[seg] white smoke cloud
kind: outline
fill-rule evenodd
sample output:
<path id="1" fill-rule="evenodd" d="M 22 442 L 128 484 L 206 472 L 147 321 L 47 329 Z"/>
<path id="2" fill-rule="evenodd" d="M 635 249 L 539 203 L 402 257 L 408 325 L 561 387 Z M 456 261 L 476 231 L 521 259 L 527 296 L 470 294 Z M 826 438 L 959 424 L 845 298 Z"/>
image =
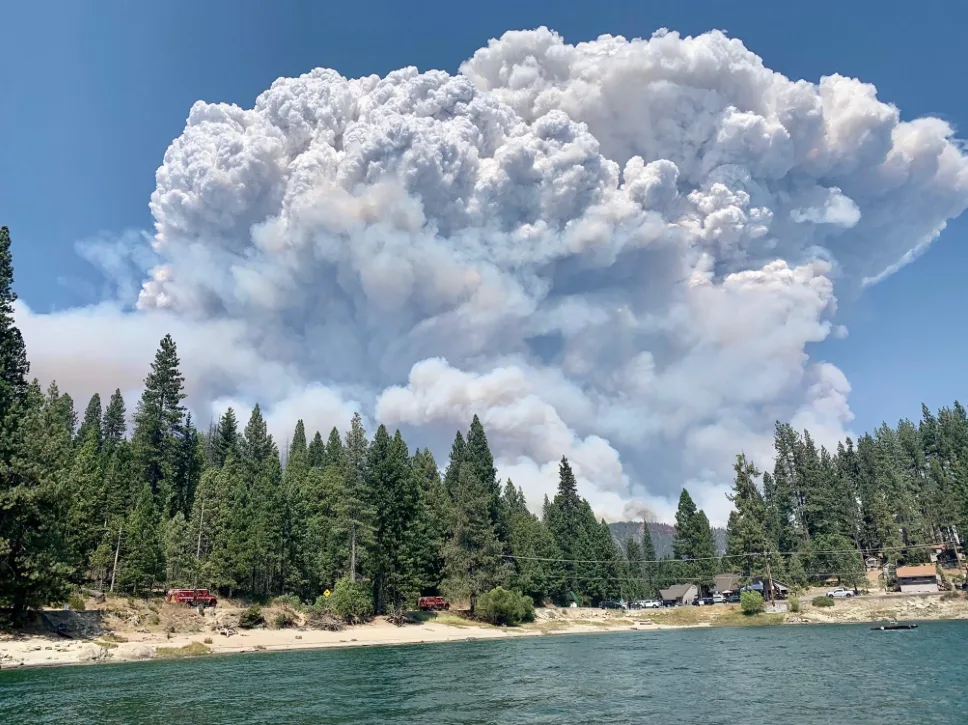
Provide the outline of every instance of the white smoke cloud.
<path id="1" fill-rule="evenodd" d="M 916 258 L 968 203 L 968 162 L 948 124 L 934 117 L 902 122 L 897 108 L 878 100 L 874 86 L 834 74 L 815 82 L 787 80 L 736 40 L 717 32 L 686 38 L 663 30 L 646 41 L 607 36 L 575 45 L 544 28 L 506 34 L 472 55 L 457 75 L 406 68 L 386 75 L 347 80 L 327 68 L 276 81 L 250 108 L 198 102 L 164 157 L 150 205 L 155 222 L 154 263 L 133 311 L 120 308 L 128 288 L 113 255 L 92 256 L 122 280 L 116 302 L 46 315 L 17 308 L 37 373 L 81 394 L 136 388 L 161 334 L 170 329 L 178 342 L 196 411 L 262 403 L 277 438 L 286 439 L 298 415 L 324 430 L 358 408 L 371 420 L 406 427 L 410 441 L 445 455 L 452 430 L 479 413 L 492 440 L 501 473 L 524 486 L 534 509 L 553 488 L 561 454 L 573 460 L 584 492 L 601 514 L 614 519 L 647 508 L 668 519 L 684 482 L 716 523 L 729 514 L 725 491 L 737 451 L 768 462 L 773 420 L 789 419 L 829 445 L 847 432 L 849 383 L 835 366 L 808 357 L 806 345 L 847 331 L 835 324 L 836 288 L 874 284 Z M 129 257 L 145 266 L 144 250 Z"/>

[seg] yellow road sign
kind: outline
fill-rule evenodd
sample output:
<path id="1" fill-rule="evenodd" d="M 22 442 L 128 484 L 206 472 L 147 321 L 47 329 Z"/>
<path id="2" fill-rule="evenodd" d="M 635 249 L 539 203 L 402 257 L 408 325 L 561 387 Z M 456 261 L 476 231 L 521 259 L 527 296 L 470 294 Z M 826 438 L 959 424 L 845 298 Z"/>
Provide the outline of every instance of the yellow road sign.
<path id="1" fill-rule="evenodd" d="M 331 594 L 330 589 L 329 591 L 328 589 L 324 591 L 324 597 L 329 597 Z"/>

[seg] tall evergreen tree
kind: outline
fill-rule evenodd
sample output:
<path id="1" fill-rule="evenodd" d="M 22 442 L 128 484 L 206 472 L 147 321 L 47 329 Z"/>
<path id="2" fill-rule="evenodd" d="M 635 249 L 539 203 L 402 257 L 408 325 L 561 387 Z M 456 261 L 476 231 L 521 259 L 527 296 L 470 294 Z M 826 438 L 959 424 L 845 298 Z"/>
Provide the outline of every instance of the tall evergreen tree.
<path id="1" fill-rule="evenodd" d="M 463 461 L 469 464 L 473 473 L 488 492 L 490 517 L 495 526 L 499 536 L 503 541 L 506 537 L 506 532 L 501 530 L 501 509 L 500 505 L 501 491 L 493 458 L 483 426 L 478 416 L 474 415 L 467 437 Z"/>
<path id="2" fill-rule="evenodd" d="M 504 582 L 506 569 L 502 561 L 502 546 L 497 536 L 490 512 L 491 494 L 489 487 L 480 481 L 475 474 L 473 464 L 464 462 L 460 469 L 460 474 L 453 493 L 452 517 L 448 539 L 443 550 L 445 577 L 442 588 L 450 597 L 469 601 L 471 612 L 475 609 L 477 597 Z"/>
<path id="3" fill-rule="evenodd" d="M 444 477 L 444 484 L 449 496 L 453 497 L 458 484 L 460 474 L 460 470 L 465 456 L 465 452 L 467 447 L 463 436 L 458 429 L 452 445 L 448 464 Z"/>
<path id="4" fill-rule="evenodd" d="M 361 416 L 357 413 L 353 416 L 343 449 L 343 470 L 344 476 L 340 499 L 337 503 L 337 517 L 333 527 L 347 538 L 348 558 L 346 569 L 350 581 L 356 581 L 358 573 L 362 568 L 363 557 L 372 540 L 373 530 L 373 515 L 372 498 L 367 486 L 367 463 L 368 443 Z"/>
<path id="5" fill-rule="evenodd" d="M 142 478 L 148 484 L 165 512 L 173 511 L 177 500 L 187 498 L 183 492 L 175 492 L 172 480 L 172 472 L 176 455 L 178 434 L 184 421 L 183 392 L 184 379 L 180 372 L 176 346 L 170 334 L 162 339 L 151 367 L 151 371 L 145 380 L 145 387 L 135 415 L 135 427 L 133 439 L 135 454 Z"/>
<path id="6" fill-rule="evenodd" d="M 297 591 L 305 587 L 307 583 L 304 575 L 306 571 L 308 526 L 308 503 L 306 498 L 307 484 L 310 469 L 307 443 L 304 423 L 302 419 L 297 421 L 290 444 L 283 476 L 283 506 L 284 516 L 282 528 L 283 544 L 283 552 L 282 571 L 284 592 Z"/>
<path id="7" fill-rule="evenodd" d="M 308 447 L 308 451 L 309 463 L 312 468 L 323 469 L 326 464 L 326 446 L 322 439 L 320 432 L 317 430 Z"/>
<path id="8" fill-rule="evenodd" d="M 154 498 L 149 485 L 145 484 L 138 498 L 136 506 L 130 513 L 125 529 L 125 539 L 123 544 L 119 578 L 123 588 L 136 592 L 151 588 L 153 584 L 164 579 L 164 562 L 158 515 Z"/>
<path id="9" fill-rule="evenodd" d="M 127 427 L 126 420 L 126 412 L 124 400 L 120 390 L 116 389 L 112 395 L 108 405 L 105 409 L 101 427 L 104 442 L 109 446 L 120 442 L 125 436 Z"/>
<path id="10" fill-rule="evenodd" d="M 15 415 L 19 404 L 23 403 L 27 395 L 29 366 L 26 353 L 26 348 L 20 331 L 14 322 L 14 304 L 18 298 L 13 288 L 14 274 L 9 229 L 4 225 L 0 230 L 0 425 L 4 426 L 3 433 L 0 437 L 0 445 L 6 445 L 0 458 L 6 461 L 11 454 L 11 427 L 16 423 L 10 417 Z"/>
<path id="11" fill-rule="evenodd" d="M 238 422 L 234 409 L 230 406 L 218 421 L 215 437 L 212 443 L 214 466 L 222 467 L 229 455 L 238 456 L 239 450 Z"/>
<path id="12" fill-rule="evenodd" d="M 338 429 L 334 426 L 330 433 L 326 444 L 325 455 L 322 467 L 325 469 L 331 466 L 337 466 L 342 467 L 344 462 L 343 445 Z"/>
<path id="13" fill-rule="evenodd" d="M 444 574 L 443 569 L 442 550 L 447 537 L 448 523 L 451 519 L 451 501 L 446 490 L 435 460 L 429 449 L 416 449 L 411 464 L 412 469 L 421 488 L 421 498 L 424 511 L 424 531 L 422 535 L 422 543 L 425 550 L 421 557 L 425 567 L 423 579 L 430 593 L 437 593 Z"/>
<path id="14" fill-rule="evenodd" d="M 582 591 L 586 573 L 576 560 L 591 560 L 591 537 L 588 528 L 589 523 L 582 508 L 583 500 L 578 496 L 576 479 L 567 458 L 563 456 L 559 466 L 559 479 L 558 490 L 547 511 L 546 521 L 564 561 L 562 574 L 566 591 L 577 593 Z"/>
<path id="15" fill-rule="evenodd" d="M 51 397 L 46 399 L 36 381 L 28 386 L 22 397 L 18 398 L 16 379 L 5 370 L 7 387 L 0 394 L 9 396 L 7 414 L 2 423 L 5 453 L 0 462 L 0 606 L 12 608 L 14 620 L 21 621 L 28 607 L 60 601 L 67 593 L 71 571 L 63 524 L 65 495 L 58 477 L 64 472 L 51 466 L 61 460 L 57 450 L 63 446 L 64 431 L 51 430 L 51 421 L 57 417 L 48 414 Z M 3 365 L 18 365 L 21 357 L 14 344 L 20 335 L 10 335 L 7 327 L 0 329 L 5 338 L 0 343 Z M 0 242 L 0 274 L 4 271 L 3 253 L 4 244 Z"/>
<path id="16" fill-rule="evenodd" d="M 523 491 L 509 480 L 505 486 L 503 506 L 508 513 L 509 544 L 511 555 L 515 557 L 511 582 L 513 588 L 531 597 L 537 605 L 547 600 L 561 599 L 564 593 L 561 565 L 557 560 L 561 558 L 561 553 L 551 532 L 545 524 L 528 510 Z"/>
<path id="17" fill-rule="evenodd" d="M 422 557 L 423 552 L 416 537 L 423 532 L 422 507 L 420 484 L 410 465 L 409 452 L 398 430 L 392 439 L 382 424 L 378 429 L 368 452 L 367 486 L 371 494 L 374 511 L 374 543 L 369 568 L 373 582 L 374 608 L 376 612 L 396 611 L 401 608 L 407 598 L 419 592 L 424 568 Z"/>
<path id="18" fill-rule="evenodd" d="M 643 529 L 641 547 L 641 554 L 644 562 L 643 567 L 643 571 L 646 581 L 644 595 L 648 597 L 653 597 L 657 596 L 658 590 L 656 583 L 658 569 L 656 552 L 649 525 L 649 521 L 643 519 Z"/>
<path id="19" fill-rule="evenodd" d="M 71 552 L 71 560 L 78 574 L 84 576 L 90 555 L 94 552 L 104 535 L 102 489 L 103 476 L 100 452 L 100 409 L 98 405 L 97 414 L 93 419 L 97 424 L 82 425 L 83 438 L 74 457 L 67 483 L 69 506 L 68 524 L 66 532 Z"/>
<path id="20" fill-rule="evenodd" d="M 99 451 L 102 443 L 102 412 L 100 395 L 96 392 L 88 402 L 83 420 L 77 432 L 76 444 L 81 447 L 87 439 L 89 431 L 93 431 Z"/>
<path id="21" fill-rule="evenodd" d="M 170 509 L 176 512 L 182 512 L 183 516 L 188 516 L 192 508 L 195 494 L 204 466 L 204 445 L 197 430 L 192 423 L 192 417 L 189 413 L 174 440 L 173 459 L 171 475 L 173 497 Z"/>
<path id="22" fill-rule="evenodd" d="M 715 557 L 716 553 L 715 540 L 704 512 L 698 510 L 687 490 L 682 490 L 675 519 L 675 535 L 673 543 L 673 557 L 683 563 L 675 565 L 677 576 L 705 587 L 709 586 L 718 567 Z"/>
<path id="23" fill-rule="evenodd" d="M 744 454 L 739 454 L 734 465 L 735 476 L 733 490 L 727 497 L 733 504 L 735 509 L 730 515 L 727 528 L 726 539 L 727 565 L 742 572 L 747 576 L 763 575 L 766 567 L 766 553 L 776 550 L 776 545 L 769 540 L 767 533 L 767 514 L 766 505 L 756 485 L 756 478 L 761 474 L 752 461 L 748 460 Z"/>

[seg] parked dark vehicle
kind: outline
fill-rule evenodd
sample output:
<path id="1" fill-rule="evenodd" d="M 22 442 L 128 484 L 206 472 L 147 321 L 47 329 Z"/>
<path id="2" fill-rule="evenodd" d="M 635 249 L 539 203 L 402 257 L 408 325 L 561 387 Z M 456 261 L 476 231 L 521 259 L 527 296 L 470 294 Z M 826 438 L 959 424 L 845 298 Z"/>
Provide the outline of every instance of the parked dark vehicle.
<path id="1" fill-rule="evenodd" d="M 726 597 L 725 601 L 728 603 L 740 603 L 740 593 L 733 593 Z"/>
<path id="2" fill-rule="evenodd" d="M 622 609 L 624 608 L 621 603 L 613 600 L 604 600 L 599 604 L 600 608 L 605 609 Z"/>
<path id="3" fill-rule="evenodd" d="M 693 600 L 692 604 L 695 606 L 710 606 L 714 604 L 713 598 L 710 596 L 706 597 L 697 597 Z"/>

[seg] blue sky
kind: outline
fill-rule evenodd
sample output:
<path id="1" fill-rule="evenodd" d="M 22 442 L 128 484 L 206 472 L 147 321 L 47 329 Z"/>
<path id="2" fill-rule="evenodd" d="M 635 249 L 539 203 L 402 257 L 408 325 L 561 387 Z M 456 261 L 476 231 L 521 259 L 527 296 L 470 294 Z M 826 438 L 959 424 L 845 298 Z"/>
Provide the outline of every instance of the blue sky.
<path id="1" fill-rule="evenodd" d="M 18 293 L 34 310 L 47 311 L 93 301 L 70 279 L 95 279 L 94 270 L 73 252 L 74 242 L 100 233 L 151 228 L 148 201 L 165 148 L 180 132 L 194 100 L 225 101 L 247 106 L 275 79 L 325 65 L 351 77 L 412 65 L 453 71 L 478 48 L 506 30 L 548 25 L 573 43 L 608 33 L 647 38 L 659 26 L 694 34 L 717 27 L 742 40 L 772 68 L 794 78 L 812 80 L 836 72 L 875 84 L 881 99 L 898 105 L 904 119 L 931 113 L 968 130 L 968 102 L 962 90 L 968 55 L 962 32 L 968 25 L 968 5 L 945 2 L 814 2 L 793 8 L 778 2 L 605 3 L 494 1 L 484 4 L 366 2 L 179 2 L 136 4 L 105 0 L 95 5 L 37 0 L 0 10 L 5 36 L 0 81 L 5 103 L 0 122 L 0 218 L 14 233 Z M 851 330 L 846 340 L 828 340 L 810 352 L 837 364 L 851 381 L 855 428 L 863 430 L 903 415 L 917 416 L 922 399 L 933 408 L 966 397 L 964 317 L 968 309 L 961 287 L 968 260 L 968 221 L 955 220 L 924 257 L 855 300 L 841 297 L 839 320 Z"/>

